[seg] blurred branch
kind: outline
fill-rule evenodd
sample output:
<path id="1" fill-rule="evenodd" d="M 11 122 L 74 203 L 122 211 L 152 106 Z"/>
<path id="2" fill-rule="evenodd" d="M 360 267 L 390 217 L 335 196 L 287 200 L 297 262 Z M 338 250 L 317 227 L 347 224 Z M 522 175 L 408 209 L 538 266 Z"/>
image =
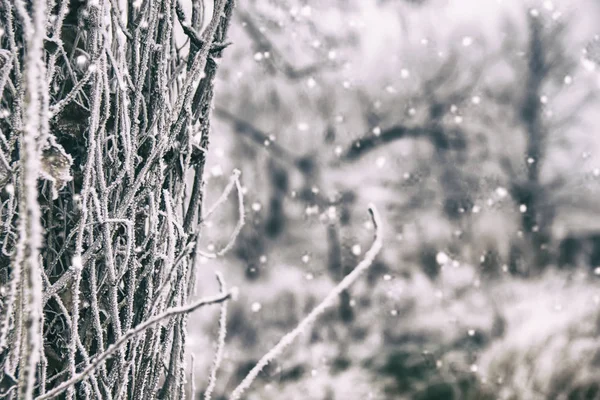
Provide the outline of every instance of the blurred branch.
<path id="1" fill-rule="evenodd" d="M 283 55 L 275 46 L 271 40 L 265 35 L 252 19 L 249 14 L 239 9 L 237 13 L 244 24 L 249 37 L 253 40 L 255 49 L 260 52 L 269 51 L 270 55 L 267 59 L 271 70 L 278 70 L 291 80 L 300 79 L 313 74 L 329 64 L 328 62 L 319 62 L 306 66 L 298 68 L 288 61 Z"/>
<path id="2" fill-rule="evenodd" d="M 424 97 L 428 99 L 436 97 L 435 94 L 443 84 L 447 82 L 449 78 L 455 75 L 457 70 L 458 56 L 457 52 L 452 52 L 451 54 L 431 78 L 425 80 L 423 84 L 423 91 L 426 95 Z"/>
<path id="3" fill-rule="evenodd" d="M 216 116 L 234 125 L 235 132 L 246 136 L 266 151 L 270 155 L 276 158 L 294 168 L 304 176 L 307 181 L 314 181 L 316 166 L 314 161 L 310 155 L 304 156 L 296 156 L 284 147 L 271 140 L 267 134 L 250 123 L 241 119 L 222 107 L 216 106 L 214 112 Z M 310 193 L 310 201 L 320 207 L 326 207 L 334 203 L 322 193 Z M 303 196 L 298 197 L 303 200 L 308 200 Z"/>
<path id="4" fill-rule="evenodd" d="M 429 118 L 435 122 L 439 121 L 450 109 L 453 105 L 457 106 L 469 98 L 475 89 L 479 84 L 486 70 L 495 59 L 491 57 L 473 66 L 469 66 L 467 74 L 463 74 L 462 77 L 466 76 L 466 82 L 460 80 L 461 78 L 459 64 L 460 55 L 455 51 L 453 51 L 432 77 L 424 81 L 422 93 L 424 93 L 421 100 L 429 105 Z M 443 88 L 450 86 L 449 92 L 444 94 Z"/>
<path id="5" fill-rule="evenodd" d="M 569 110 L 563 114 L 566 116 L 552 124 L 552 128 L 558 131 L 563 130 L 568 127 L 572 127 L 578 124 L 582 124 L 580 113 L 588 106 L 590 106 L 598 97 L 598 93 L 594 91 L 589 91 L 583 98 L 576 102 L 574 106 L 571 106 Z"/>
<path id="6" fill-rule="evenodd" d="M 425 105 L 428 110 L 428 119 L 423 126 L 411 127 L 396 125 L 376 135 L 370 132 L 353 141 L 340 160 L 349 162 L 354 161 L 371 151 L 397 140 L 408 138 L 428 137 L 437 150 L 447 150 L 451 148 L 463 149 L 465 145 L 464 134 L 461 130 L 444 128 L 441 122 L 443 118 L 451 109 L 453 105 L 458 105 L 470 97 L 482 78 L 484 69 L 490 62 L 482 62 L 476 67 L 471 68 L 467 82 L 460 83 L 458 74 L 459 70 L 458 65 L 459 56 L 458 52 L 452 52 L 446 60 L 430 78 L 424 80 L 420 98 L 415 101 Z M 450 89 L 444 93 L 444 88 L 451 85 Z"/>
<path id="7" fill-rule="evenodd" d="M 269 151 L 272 155 L 290 165 L 296 166 L 297 162 L 297 157 L 277 143 L 271 140 L 267 134 L 250 123 L 241 119 L 232 113 L 222 107 L 216 106 L 214 112 L 216 116 L 232 124 L 236 132 L 247 137 L 262 147 Z"/>
<path id="8" fill-rule="evenodd" d="M 397 140 L 405 138 L 412 138 L 425 136 L 427 132 L 423 127 L 416 127 L 412 128 L 403 126 L 395 126 L 376 135 L 370 132 L 360 138 L 353 141 L 346 151 L 340 158 L 344 161 L 354 161 L 361 157 L 365 154 L 377 148 Z"/>

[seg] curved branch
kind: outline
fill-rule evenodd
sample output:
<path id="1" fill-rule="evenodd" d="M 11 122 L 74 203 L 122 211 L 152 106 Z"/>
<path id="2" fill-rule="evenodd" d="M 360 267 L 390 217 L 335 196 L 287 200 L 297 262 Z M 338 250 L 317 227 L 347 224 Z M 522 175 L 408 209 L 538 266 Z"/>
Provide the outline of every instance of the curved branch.
<path id="1" fill-rule="evenodd" d="M 370 205 L 369 209 L 375 229 L 375 238 L 371 247 L 367 252 L 364 259 L 360 262 L 354 270 L 350 273 L 326 296 L 324 300 L 307 315 L 298 325 L 294 330 L 287 334 L 265 355 L 264 355 L 233 392 L 229 400 L 239 400 L 242 395 L 250 386 L 264 367 L 276 358 L 302 333 L 320 316 L 337 301 L 339 295 L 350 287 L 372 264 L 382 247 L 383 242 L 382 235 L 382 227 L 379 215 L 374 205 Z"/>
<path id="2" fill-rule="evenodd" d="M 427 130 L 420 127 L 414 127 L 396 126 L 384 131 L 383 131 L 378 136 L 371 133 L 353 141 L 345 153 L 340 157 L 344 161 L 354 161 L 361 157 L 365 154 L 381 146 L 400 139 L 407 138 L 423 137 L 427 135 Z"/>

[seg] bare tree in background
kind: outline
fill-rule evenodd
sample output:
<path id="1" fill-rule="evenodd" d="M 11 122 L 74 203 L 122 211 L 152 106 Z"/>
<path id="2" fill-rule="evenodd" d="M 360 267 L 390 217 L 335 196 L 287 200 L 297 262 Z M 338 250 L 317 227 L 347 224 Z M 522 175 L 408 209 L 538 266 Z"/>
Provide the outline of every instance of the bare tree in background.
<path id="1" fill-rule="evenodd" d="M 567 25 L 565 21 L 550 21 L 534 12 L 528 12 L 527 17 L 528 36 L 523 59 L 517 62 L 520 67 L 517 74 L 524 84 L 509 97 L 516 96 L 509 102 L 515 105 L 513 115 L 515 128 L 524 134 L 525 147 L 521 157 L 507 155 L 500 160 L 509 180 L 509 192 L 520 210 L 520 226 L 524 241 L 518 239 L 514 241 L 510 263 L 512 271 L 523 274 L 534 274 L 544 269 L 550 264 L 563 264 L 567 252 L 577 252 L 577 249 L 564 249 L 571 244 L 564 242 L 557 246 L 556 239 L 553 235 L 552 228 L 557 214 L 565 204 L 564 193 L 569 191 L 574 185 L 572 174 L 562 172 L 553 176 L 544 176 L 543 169 L 547 167 L 556 143 L 570 145 L 569 140 L 560 137 L 562 129 L 566 126 L 580 123 L 581 114 L 595 96 L 593 91 L 588 92 L 572 106 L 559 111 L 556 116 L 547 112 L 548 93 L 559 92 L 570 83 L 576 61 L 565 48 Z M 501 96 L 497 96 L 496 100 L 502 102 Z"/>

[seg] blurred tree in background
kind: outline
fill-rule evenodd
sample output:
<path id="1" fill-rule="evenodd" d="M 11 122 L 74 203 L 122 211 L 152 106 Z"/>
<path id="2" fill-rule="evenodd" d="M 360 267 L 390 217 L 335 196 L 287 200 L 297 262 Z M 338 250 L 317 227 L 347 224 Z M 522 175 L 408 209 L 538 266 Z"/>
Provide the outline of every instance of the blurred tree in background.
<path id="1" fill-rule="evenodd" d="M 252 1 L 238 7 L 230 54 L 217 85 L 215 114 L 222 134 L 216 141 L 223 156 L 212 160 L 215 180 L 226 169 L 235 165 L 245 171 L 250 220 L 236 249 L 237 259 L 223 264 L 252 282 L 230 325 L 232 341 L 228 359 L 231 376 L 241 376 L 272 340 L 289 328 L 334 283 L 340 280 L 363 251 L 369 223 L 360 217 L 367 201 L 386 207 L 388 245 L 366 281 L 342 295 L 328 325 L 319 326 L 285 359 L 264 373 L 264 386 L 253 398 L 495 398 L 498 393 L 514 398 L 595 398 L 597 390 L 590 379 L 565 366 L 552 366 L 553 352 L 562 352 L 583 365 L 586 375 L 597 377 L 598 369 L 571 350 L 595 335 L 595 328 L 575 334 L 553 350 L 541 351 L 518 363 L 507 356 L 513 352 L 523 358 L 546 339 L 561 336 L 582 318 L 596 318 L 598 300 L 590 281 L 600 260 L 597 217 L 598 141 L 594 131 L 598 81 L 591 45 L 598 11 L 592 2 L 506 1 L 482 5 L 466 1 L 331 1 L 318 3 L 297 1 L 276 2 Z M 550 310 L 546 317 L 568 312 L 568 293 L 577 286 L 584 305 L 544 333 L 518 333 L 527 318 L 538 321 L 536 332 L 547 328 L 535 315 L 542 307 Z M 514 346 L 520 340 L 530 344 L 531 350 Z M 547 368 L 533 378 L 535 368 Z"/>

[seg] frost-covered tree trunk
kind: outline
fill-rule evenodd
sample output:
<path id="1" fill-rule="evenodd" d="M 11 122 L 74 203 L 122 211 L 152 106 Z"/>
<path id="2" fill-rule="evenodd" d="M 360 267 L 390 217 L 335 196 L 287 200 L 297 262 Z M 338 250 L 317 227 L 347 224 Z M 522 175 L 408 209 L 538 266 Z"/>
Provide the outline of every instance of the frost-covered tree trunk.
<path id="1" fill-rule="evenodd" d="M 0 398 L 85 398 L 108 399 L 139 398 L 184 398 L 185 369 L 186 313 L 203 305 L 225 301 L 229 296 L 228 292 L 196 302 L 189 300 L 194 291 L 194 263 L 202 220 L 203 171 L 208 145 L 213 82 L 234 6 L 233 0 L 216 0 L 212 14 L 203 16 L 203 0 L 195 0 L 192 15 L 187 15 L 177 0 L 122 1 L 118 0 L 0 0 L 0 246 Z"/>
<path id="2" fill-rule="evenodd" d="M 219 200 L 204 212 L 204 167 L 208 149 L 216 60 L 223 54 L 235 0 L 192 0 L 191 16 L 178 0 L 0 0 L 0 399 L 185 399 L 187 314 L 203 306 L 220 304 L 218 345 L 204 398 L 210 400 L 223 354 L 226 329 L 226 303 L 233 296 L 217 273 L 221 293 L 193 301 L 195 270 L 201 257 L 218 258 L 230 250 L 244 223 L 243 192 L 236 169 Z M 231 400 L 240 399 L 266 365 L 271 362 L 316 321 L 370 267 L 382 246 L 381 224 L 375 207 L 370 208 L 376 239 L 362 261 L 291 332 L 284 336 L 231 392 Z M 200 251 L 201 225 L 234 189 L 237 194 L 239 218 L 228 245 L 212 254 Z"/>

